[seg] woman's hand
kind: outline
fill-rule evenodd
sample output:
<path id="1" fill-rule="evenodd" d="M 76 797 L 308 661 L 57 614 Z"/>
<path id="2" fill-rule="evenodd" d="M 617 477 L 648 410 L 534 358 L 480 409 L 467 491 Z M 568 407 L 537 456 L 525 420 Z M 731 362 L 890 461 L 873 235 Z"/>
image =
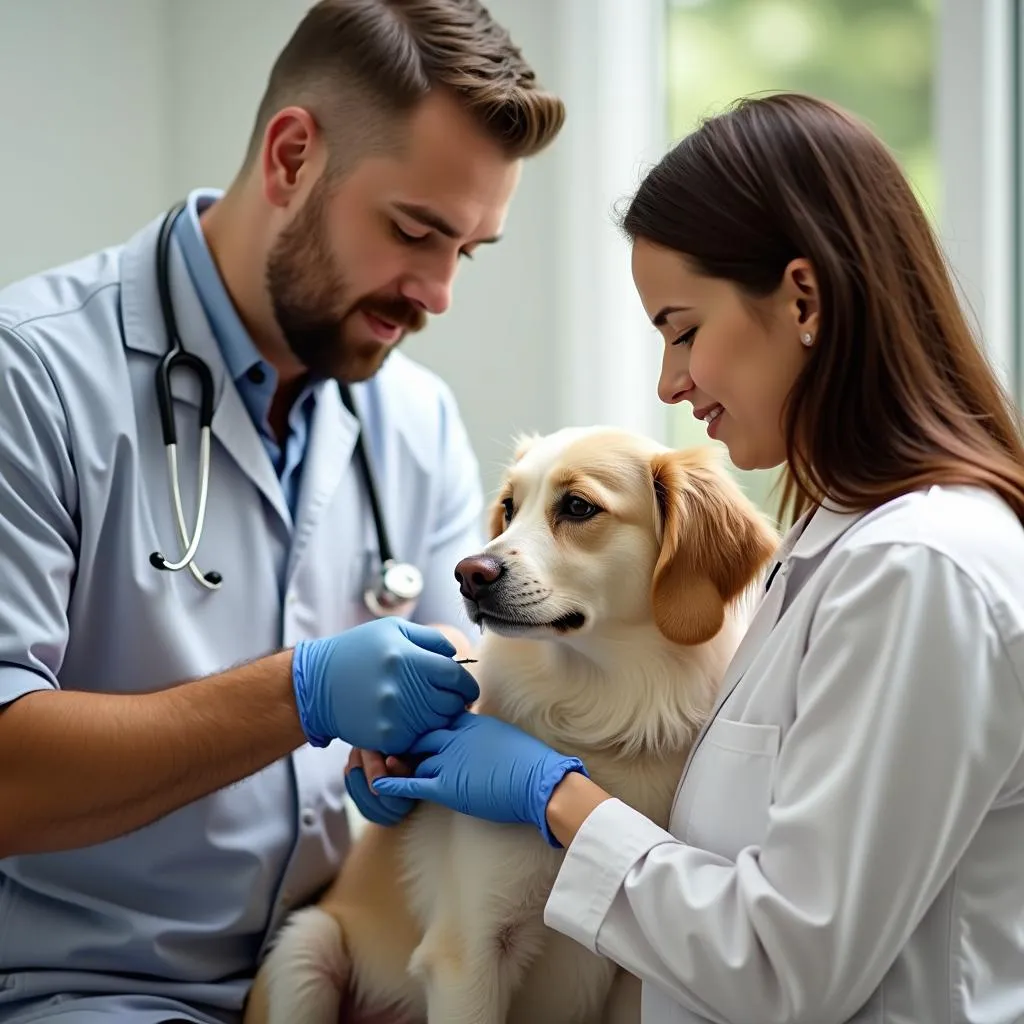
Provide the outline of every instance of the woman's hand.
<path id="1" fill-rule="evenodd" d="M 553 847 L 561 845 L 548 828 L 545 811 L 552 792 L 569 772 L 587 773 L 579 758 L 563 756 L 517 727 L 489 716 L 466 713 L 453 721 L 452 726 L 427 733 L 412 746 L 410 754 L 427 755 L 410 778 L 381 777 L 374 787 L 381 797 L 415 800 L 427 799 L 468 815 L 504 823 L 520 822 L 534 825 Z"/>
<path id="2" fill-rule="evenodd" d="M 381 795 L 374 790 L 374 783 L 380 778 L 390 776 L 405 777 L 412 773 L 412 765 L 403 759 L 392 756 L 385 757 L 382 753 L 354 747 L 350 753 L 346 768 L 345 781 L 349 796 L 359 813 L 368 820 L 382 826 L 394 826 L 407 816 L 415 805 L 415 801 L 407 798 Z"/>

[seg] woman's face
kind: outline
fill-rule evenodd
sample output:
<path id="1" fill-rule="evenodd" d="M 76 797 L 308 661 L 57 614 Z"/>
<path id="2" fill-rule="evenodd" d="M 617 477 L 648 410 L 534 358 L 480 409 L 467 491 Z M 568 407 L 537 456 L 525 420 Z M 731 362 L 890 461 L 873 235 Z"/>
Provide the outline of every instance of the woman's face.
<path id="1" fill-rule="evenodd" d="M 706 421 L 709 436 L 726 444 L 732 462 L 740 469 L 768 469 L 782 464 L 786 457 L 783 418 L 785 400 L 812 350 L 801 338 L 809 334 L 813 345 L 818 326 L 817 289 L 809 262 L 796 259 L 787 267 L 778 290 L 763 300 L 747 299 L 731 281 L 699 275 L 681 254 L 638 238 L 632 252 L 633 277 L 645 310 L 664 339 L 664 355 L 658 393 L 664 403 L 691 402 L 695 416 Z"/>

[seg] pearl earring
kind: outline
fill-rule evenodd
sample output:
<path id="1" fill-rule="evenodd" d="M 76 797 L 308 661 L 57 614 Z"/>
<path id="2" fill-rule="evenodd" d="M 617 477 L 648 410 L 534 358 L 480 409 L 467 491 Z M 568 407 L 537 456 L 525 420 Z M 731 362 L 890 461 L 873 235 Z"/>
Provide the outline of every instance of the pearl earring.
<path id="1" fill-rule="evenodd" d="M 800 340 L 805 347 L 809 347 L 812 346 L 814 340 L 813 336 L 810 332 L 806 332 L 801 335 Z"/>

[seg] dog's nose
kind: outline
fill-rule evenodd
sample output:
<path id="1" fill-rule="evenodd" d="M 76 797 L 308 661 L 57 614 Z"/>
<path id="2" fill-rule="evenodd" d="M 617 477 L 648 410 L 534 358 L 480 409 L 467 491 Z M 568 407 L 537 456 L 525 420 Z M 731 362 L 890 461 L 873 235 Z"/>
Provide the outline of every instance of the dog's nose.
<path id="1" fill-rule="evenodd" d="M 501 576 L 504 571 L 504 564 L 492 556 L 478 555 L 465 558 L 457 564 L 454 574 L 460 585 L 460 592 L 466 599 L 479 600 Z"/>

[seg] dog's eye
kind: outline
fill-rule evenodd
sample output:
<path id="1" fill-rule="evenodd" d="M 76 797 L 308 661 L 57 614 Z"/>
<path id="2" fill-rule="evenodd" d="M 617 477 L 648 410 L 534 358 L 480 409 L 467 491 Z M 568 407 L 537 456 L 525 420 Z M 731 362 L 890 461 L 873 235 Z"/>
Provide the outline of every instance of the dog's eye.
<path id="1" fill-rule="evenodd" d="M 579 496 L 570 494 L 565 496 L 561 504 L 560 513 L 565 517 L 577 520 L 583 520 L 590 519 L 601 511 L 599 507 Z"/>
<path id="2" fill-rule="evenodd" d="M 514 512 L 514 505 L 511 497 L 503 499 L 502 504 L 504 511 L 504 516 L 506 524 L 512 520 Z"/>

